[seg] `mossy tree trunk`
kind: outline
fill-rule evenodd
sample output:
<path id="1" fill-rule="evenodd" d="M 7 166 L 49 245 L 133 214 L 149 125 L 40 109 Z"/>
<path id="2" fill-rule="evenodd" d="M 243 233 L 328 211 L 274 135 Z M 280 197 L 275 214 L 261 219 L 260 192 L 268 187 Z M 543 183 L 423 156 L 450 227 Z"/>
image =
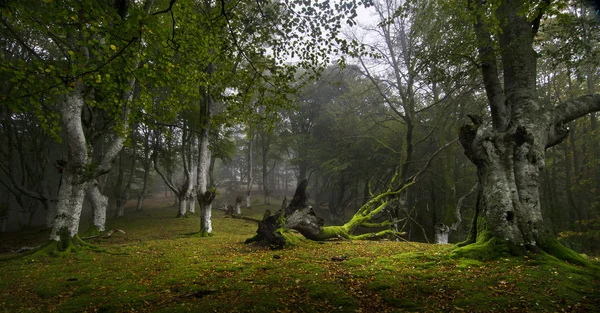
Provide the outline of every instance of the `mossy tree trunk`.
<path id="1" fill-rule="evenodd" d="M 474 26 L 478 41 L 483 81 L 492 118 L 491 124 L 476 116 L 470 116 L 473 123 L 461 127 L 459 136 L 466 155 L 477 166 L 478 186 L 477 215 L 466 247 L 456 250 L 457 254 L 497 250 L 518 254 L 529 250 L 536 251 L 540 249 L 565 259 L 579 261 L 576 254 L 558 244 L 544 224 L 538 189 L 540 172 L 545 167 L 545 149 L 561 142 L 569 132 L 563 125 L 590 112 L 600 110 L 600 95 L 587 95 L 558 105 L 552 108 L 542 106 L 535 96 L 536 78 L 536 52 L 532 49 L 533 40 L 544 12 L 544 7 L 539 7 L 533 20 L 523 15 L 525 2 L 521 0 L 503 1 L 496 10 L 484 1 L 477 1 L 479 9 L 470 8 L 477 19 Z M 486 12 L 494 14 L 500 24 L 496 34 L 499 39 L 500 52 L 494 51 L 491 31 L 495 28 L 487 23 Z M 500 83 L 496 59 L 497 53 L 502 57 L 504 84 Z"/>
<path id="2" fill-rule="evenodd" d="M 262 221 L 258 225 L 257 234 L 245 242 L 247 243 L 256 242 L 265 243 L 274 248 L 282 248 L 293 244 L 297 237 L 288 231 L 292 229 L 297 231 L 309 240 L 322 241 L 330 239 L 345 239 L 350 240 L 375 239 L 387 236 L 397 236 L 405 234 L 391 229 L 395 221 L 372 222 L 387 206 L 388 202 L 402 192 L 413 183 L 404 184 L 402 188 L 395 190 L 389 190 L 374 197 L 360 208 L 350 221 L 340 226 L 324 226 L 324 220 L 316 216 L 311 206 L 307 204 L 306 188 L 309 182 L 305 178 L 297 187 L 294 197 L 286 207 L 285 203 L 281 209 L 272 215 L 267 209 Z M 389 228 L 382 231 L 368 233 L 360 235 L 354 235 L 355 230 L 359 227 L 382 228 Z"/>

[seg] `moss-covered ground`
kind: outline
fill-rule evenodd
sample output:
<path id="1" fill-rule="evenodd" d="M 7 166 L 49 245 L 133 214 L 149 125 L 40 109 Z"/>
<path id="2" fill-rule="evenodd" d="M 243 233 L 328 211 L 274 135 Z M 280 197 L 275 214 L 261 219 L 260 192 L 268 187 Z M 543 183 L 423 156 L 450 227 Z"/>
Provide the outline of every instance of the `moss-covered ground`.
<path id="1" fill-rule="evenodd" d="M 452 246 L 401 242 L 337 241 L 318 243 L 302 240 L 293 248 L 273 252 L 267 248 L 242 243 L 256 231 L 256 224 L 251 221 L 226 217 L 221 211 L 213 211 L 214 236 L 202 238 L 192 235 L 199 230 L 199 218 L 175 219 L 176 207 L 167 207 L 173 200 L 155 201 L 153 207 L 137 213 L 130 207 L 123 218 L 107 220 L 107 229 L 116 228 L 124 230 L 126 234 L 115 233 L 110 238 L 93 240 L 93 244 L 111 253 L 83 250 L 62 258 L 25 256 L 17 258 L 8 249 L 45 243 L 48 233 L 33 232 L 0 235 L 0 297 L 0 312 L 322 312 L 600 312 L 600 285 L 597 268 L 576 266 L 545 256 L 505 257 L 490 261 L 455 258 L 451 254 Z M 260 220 L 265 207 L 255 206 L 248 215 Z"/>

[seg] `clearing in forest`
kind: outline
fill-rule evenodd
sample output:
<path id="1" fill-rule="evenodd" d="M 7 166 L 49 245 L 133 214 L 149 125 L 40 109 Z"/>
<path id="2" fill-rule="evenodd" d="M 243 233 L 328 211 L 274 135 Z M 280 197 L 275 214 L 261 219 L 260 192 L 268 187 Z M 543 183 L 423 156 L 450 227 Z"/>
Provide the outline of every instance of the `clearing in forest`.
<path id="1" fill-rule="evenodd" d="M 540 312 L 555 311 L 588 312 L 600 310 L 599 281 L 593 269 L 578 267 L 547 257 L 509 257 L 485 262 L 468 259 L 454 259 L 450 257 L 451 245 L 435 245 L 405 242 L 375 241 L 330 241 L 319 243 L 303 240 L 295 247 L 277 251 L 242 243 L 256 232 L 256 224 L 252 221 L 227 217 L 219 209 L 213 212 L 214 237 L 200 238 L 186 235 L 198 231 L 198 216 L 182 219 L 174 218 L 177 208 L 168 206 L 166 202 L 156 201 L 155 207 L 139 212 L 130 211 L 123 218 L 108 220 L 108 228 L 123 229 L 127 234 L 116 233 L 107 239 L 97 239 L 92 242 L 111 253 L 83 251 L 64 258 L 15 258 L 7 249 L 22 245 L 30 245 L 47 241 L 47 234 L 36 232 L 24 234 L 2 234 L 0 245 L 3 252 L 0 257 L 0 312 L 258 312 L 349 312 L 452 311 L 487 312 L 518 311 Z M 260 219 L 265 207 L 256 205 L 247 215 Z"/>

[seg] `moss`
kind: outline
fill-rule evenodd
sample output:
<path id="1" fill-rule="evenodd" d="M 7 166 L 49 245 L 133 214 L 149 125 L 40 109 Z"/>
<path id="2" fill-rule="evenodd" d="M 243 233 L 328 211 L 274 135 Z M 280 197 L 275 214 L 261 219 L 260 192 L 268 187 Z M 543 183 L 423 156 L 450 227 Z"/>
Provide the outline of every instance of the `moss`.
<path id="1" fill-rule="evenodd" d="M 523 247 L 516 246 L 508 241 L 495 237 L 489 228 L 486 219 L 482 217 L 478 217 L 476 226 L 477 233 L 475 242 L 462 246 L 460 246 L 453 250 L 451 256 L 455 258 L 468 258 L 482 261 L 487 260 L 491 260 L 512 255 L 523 255 L 525 251 Z"/>
<path id="2" fill-rule="evenodd" d="M 459 269 L 477 268 L 480 267 L 484 266 L 484 263 L 481 262 L 477 260 L 469 259 L 461 259 L 459 263 L 456 267 Z"/>
<path id="3" fill-rule="evenodd" d="M 104 232 L 99 230 L 98 226 L 92 224 L 87 232 L 82 236 L 83 238 L 95 236 L 102 235 L 103 233 Z"/>
<path id="4" fill-rule="evenodd" d="M 203 229 L 199 231 L 194 233 L 188 234 L 192 237 L 197 237 L 201 238 L 210 237 L 214 236 L 214 233 L 209 233 L 204 229 Z"/>
<path id="5" fill-rule="evenodd" d="M 566 247 L 561 244 L 555 239 L 551 237 L 548 237 L 540 243 L 540 248 L 546 253 L 560 260 L 567 261 L 567 262 L 588 267 L 592 265 L 592 263 L 584 257 L 580 255 L 574 251 Z"/>
<path id="6" fill-rule="evenodd" d="M 283 239 L 283 244 L 281 244 L 279 248 L 284 248 L 296 246 L 302 239 L 298 236 L 291 232 L 287 229 L 283 228 L 279 228 L 274 232 L 278 235 Z"/>
<path id="7" fill-rule="evenodd" d="M 51 256 L 54 257 L 64 257 L 68 256 L 72 253 L 75 253 L 84 250 L 100 251 L 104 251 L 96 246 L 88 243 L 84 241 L 76 234 L 75 236 L 71 237 L 66 229 L 64 229 L 59 232 L 59 240 L 57 241 L 52 240 L 45 245 L 32 252 L 32 256 L 37 257 Z"/>
<path id="8" fill-rule="evenodd" d="M 343 226 L 325 226 L 327 227 L 322 227 L 321 226 L 319 234 L 314 238 L 310 238 L 317 241 L 324 241 L 330 239 L 343 238 L 348 239 L 351 237 Z"/>

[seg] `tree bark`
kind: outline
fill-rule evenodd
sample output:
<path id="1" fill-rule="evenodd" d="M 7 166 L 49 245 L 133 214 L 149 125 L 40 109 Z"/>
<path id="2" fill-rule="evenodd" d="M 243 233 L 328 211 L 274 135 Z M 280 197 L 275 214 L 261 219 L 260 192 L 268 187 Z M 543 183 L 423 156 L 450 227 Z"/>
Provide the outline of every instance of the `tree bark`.
<path id="1" fill-rule="evenodd" d="M 545 149 L 559 143 L 567 137 L 568 131 L 563 125 L 590 112 L 600 110 L 600 95 L 589 95 L 565 102 L 548 111 L 537 101 L 535 95 L 536 73 L 536 54 L 532 47 L 533 41 L 537 28 L 522 13 L 523 1 L 511 0 L 502 2 L 495 13 L 500 23 L 501 30 L 499 38 L 504 75 L 504 89 L 493 76 L 489 81 L 496 93 L 503 89 L 505 102 L 489 100 L 492 114 L 492 125 L 473 118 L 473 124 L 463 125 L 460 129 L 459 136 L 466 155 L 477 167 L 479 190 L 476 214 L 471 235 L 464 244 L 473 244 L 454 251 L 458 255 L 469 254 L 473 257 L 493 257 L 503 253 L 522 254 L 527 250 L 536 251 L 540 249 L 572 262 L 585 263 L 576 253 L 561 246 L 550 234 L 543 222 L 538 186 L 540 173 L 545 164 Z M 490 31 L 475 24 L 476 31 L 485 32 Z M 484 77 L 498 74 L 483 71 Z M 491 95 L 487 87 L 488 99 L 502 96 Z M 480 58 L 486 57 L 480 50 Z"/>
<path id="2" fill-rule="evenodd" d="M 242 202 L 242 198 L 241 196 L 237 196 L 235 200 L 235 214 L 240 215 L 242 214 L 241 207 Z"/>
<path id="3" fill-rule="evenodd" d="M 92 223 L 89 235 L 96 235 L 97 233 L 104 232 L 105 230 L 106 215 L 108 203 L 108 197 L 102 194 L 99 189 L 99 185 L 97 181 L 92 181 L 91 185 L 87 191 L 88 198 L 92 208 L 92 214 L 93 216 Z M 118 210 L 118 203 L 117 208 Z"/>
<path id="4" fill-rule="evenodd" d="M 403 232 L 396 231 L 391 228 L 395 221 L 372 222 L 387 206 L 389 201 L 404 191 L 411 183 L 407 184 L 396 190 L 389 189 L 373 198 L 360 208 L 350 221 L 341 226 L 324 226 L 324 220 L 316 216 L 314 210 L 307 203 L 308 198 L 306 192 L 308 182 L 305 178 L 297 187 L 294 197 L 287 206 L 283 205 L 281 209 L 272 215 L 268 209 L 265 213 L 263 219 L 258 226 L 257 233 L 254 237 L 247 239 L 246 243 L 256 242 L 267 245 L 275 249 L 280 249 L 298 242 L 298 237 L 288 231 L 291 229 L 296 230 L 306 238 L 310 240 L 321 241 L 332 239 L 361 240 L 404 235 Z M 353 234 L 358 227 L 381 228 L 388 228 L 384 230 L 358 235 Z"/>
<path id="5" fill-rule="evenodd" d="M 57 214 L 51 234 L 50 239 L 56 241 L 60 240 L 59 233 L 65 233 L 72 238 L 78 234 L 80 217 L 86 189 L 84 175 L 88 159 L 86 142 L 81 121 L 82 108 L 84 103 L 83 94 L 83 84 L 77 81 L 74 88 L 67 94 L 64 97 L 61 104 L 61 120 L 65 138 L 67 143 L 67 159 L 62 174 L 62 179 L 59 190 L 57 206 Z"/>
<path id="6" fill-rule="evenodd" d="M 143 210 L 143 205 L 147 192 L 149 175 L 150 173 L 151 162 L 150 155 L 150 130 L 146 129 L 145 137 L 144 142 L 144 169 L 143 184 L 142 189 L 138 195 L 136 209 L 137 212 Z"/>
<path id="7" fill-rule="evenodd" d="M 248 174 L 248 178 L 246 190 L 246 208 L 247 210 L 251 208 L 251 191 L 253 183 L 253 154 L 252 150 L 253 142 L 253 137 L 250 133 L 248 143 L 248 158 L 247 156 L 248 164 L 247 172 Z"/>
<path id="8" fill-rule="evenodd" d="M 212 235 L 212 222 L 211 218 L 212 212 L 212 203 L 216 195 L 216 191 L 214 186 L 208 186 L 211 159 L 211 155 L 209 139 L 212 115 L 213 104 L 213 100 L 209 86 L 199 88 L 202 96 L 200 104 L 199 117 L 201 128 L 198 138 L 199 141 L 197 177 L 197 197 L 200 208 L 200 229 L 199 233 L 202 237 Z M 210 63 L 206 70 L 210 78 L 214 72 L 214 65 Z"/>

